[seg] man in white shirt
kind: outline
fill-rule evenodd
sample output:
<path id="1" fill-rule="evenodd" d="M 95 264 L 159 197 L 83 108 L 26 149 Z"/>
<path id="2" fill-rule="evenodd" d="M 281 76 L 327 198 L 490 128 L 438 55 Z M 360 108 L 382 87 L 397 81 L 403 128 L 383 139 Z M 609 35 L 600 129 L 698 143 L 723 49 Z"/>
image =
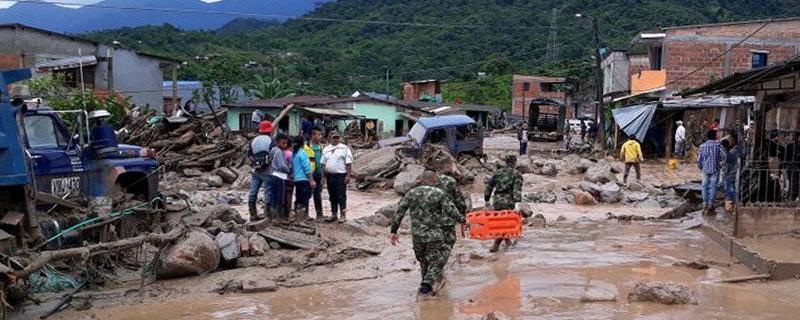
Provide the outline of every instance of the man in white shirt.
<path id="1" fill-rule="evenodd" d="M 683 122 L 679 120 L 680 121 L 676 121 L 677 127 L 675 134 L 675 153 L 683 158 L 685 151 L 686 133 L 684 125 L 683 127 Z"/>
<path id="2" fill-rule="evenodd" d="M 332 216 L 325 220 L 328 222 L 333 222 L 338 220 L 340 223 L 346 221 L 346 203 L 347 199 L 346 190 L 351 178 L 353 156 L 349 147 L 341 143 L 341 136 L 338 132 L 334 131 L 330 135 L 330 144 L 323 149 L 321 162 L 324 172 L 323 180 L 327 182 L 327 186 L 329 195 L 329 200 L 331 204 Z"/>

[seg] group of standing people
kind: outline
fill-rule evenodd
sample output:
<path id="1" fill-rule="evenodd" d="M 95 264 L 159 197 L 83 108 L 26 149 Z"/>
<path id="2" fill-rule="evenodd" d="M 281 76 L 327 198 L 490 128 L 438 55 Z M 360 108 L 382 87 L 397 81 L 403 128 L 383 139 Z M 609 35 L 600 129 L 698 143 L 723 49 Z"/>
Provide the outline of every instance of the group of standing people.
<path id="1" fill-rule="evenodd" d="M 736 178 L 738 170 L 740 154 L 737 145 L 736 139 L 728 138 L 721 141 L 718 138 L 718 130 L 708 129 L 706 136 L 707 141 L 700 146 L 698 155 L 697 164 L 703 175 L 701 192 L 703 203 L 703 209 L 706 214 L 715 214 L 715 201 L 720 179 L 722 179 L 725 197 L 725 210 L 730 213 L 737 198 Z"/>
<path id="2" fill-rule="evenodd" d="M 321 196 L 323 185 L 327 185 L 330 202 L 331 216 L 324 220 L 330 222 L 346 220 L 347 195 L 346 191 L 351 175 L 353 158 L 351 150 L 341 142 L 341 135 L 334 131 L 329 134 L 329 144 L 323 146 L 323 130 L 317 127 L 305 128 L 302 135 L 292 137 L 282 134 L 274 134 L 274 127 L 270 121 L 260 121 L 258 128 L 258 135 L 251 141 L 248 154 L 253 168 L 251 186 L 248 196 L 248 206 L 251 220 L 266 218 L 272 221 L 284 220 L 311 220 L 324 218 Z M 262 216 L 257 207 L 258 193 L 263 189 L 265 204 Z M 308 216 L 312 197 L 315 211 L 315 217 Z"/>

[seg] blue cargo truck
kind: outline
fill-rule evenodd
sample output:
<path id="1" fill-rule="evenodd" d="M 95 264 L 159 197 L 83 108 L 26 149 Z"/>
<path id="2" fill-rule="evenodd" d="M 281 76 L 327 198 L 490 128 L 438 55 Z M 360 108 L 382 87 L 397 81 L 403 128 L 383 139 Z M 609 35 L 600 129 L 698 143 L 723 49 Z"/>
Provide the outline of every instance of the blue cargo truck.
<path id="1" fill-rule="evenodd" d="M 91 209 L 95 206 L 107 206 L 111 195 L 117 191 L 136 194 L 149 200 L 158 195 L 158 172 L 159 164 L 152 149 L 117 143 L 115 131 L 106 121 L 111 116 L 105 109 L 88 112 L 83 110 L 63 111 L 52 110 L 43 103 L 11 101 L 7 85 L 32 77 L 29 69 L 7 71 L 0 72 L 0 162 L 4 164 L 0 168 L 0 252 L 12 254 L 15 248 L 33 246 L 60 228 L 67 228 L 46 214 L 59 207 L 85 213 L 86 217 L 99 214 Z M 54 221 L 43 235 L 38 227 L 42 221 Z M 68 114 L 77 130 L 71 131 L 64 119 Z"/>

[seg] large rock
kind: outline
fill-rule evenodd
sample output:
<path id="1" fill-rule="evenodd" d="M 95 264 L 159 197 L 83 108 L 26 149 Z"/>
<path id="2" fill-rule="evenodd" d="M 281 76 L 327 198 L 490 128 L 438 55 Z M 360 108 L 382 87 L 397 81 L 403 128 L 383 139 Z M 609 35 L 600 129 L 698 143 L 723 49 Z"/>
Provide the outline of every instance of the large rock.
<path id="1" fill-rule="evenodd" d="M 237 179 L 238 178 L 238 174 L 231 169 L 226 167 L 222 167 L 216 169 L 212 171 L 212 173 L 218 176 L 226 183 L 230 184 L 234 183 Z"/>
<path id="2" fill-rule="evenodd" d="M 579 185 L 580 190 L 590 193 L 592 196 L 596 197 L 600 197 L 600 193 L 602 192 L 602 185 L 594 183 L 587 181 L 582 181 Z"/>
<path id="3" fill-rule="evenodd" d="M 674 304 L 687 304 L 695 302 L 694 294 L 686 285 L 670 282 L 638 282 L 630 291 L 628 297 L 629 302 L 652 302 L 671 305 Z"/>
<path id="4" fill-rule="evenodd" d="M 614 286 L 610 285 L 606 285 L 604 286 L 593 286 L 589 287 L 581 297 L 580 301 L 584 303 L 607 302 L 616 302 L 618 294 L 617 295 L 617 290 Z"/>
<path id="5" fill-rule="evenodd" d="M 575 200 L 574 200 L 576 205 L 586 206 L 593 205 L 597 205 L 597 200 L 588 192 L 581 190 L 573 190 L 572 193 L 573 195 Z"/>
<path id="6" fill-rule="evenodd" d="M 162 279 L 173 278 L 198 275 L 213 271 L 217 268 L 220 260 L 220 252 L 217 245 L 212 237 L 205 230 L 193 229 L 183 238 L 177 241 L 159 255 L 159 264 L 156 272 L 157 278 Z"/>
<path id="7" fill-rule="evenodd" d="M 403 195 L 415 187 L 418 186 L 427 178 L 435 177 L 437 175 L 432 171 L 427 170 L 423 167 L 418 165 L 409 165 L 396 176 L 393 186 L 395 191 L 401 195 Z"/>
<path id="8" fill-rule="evenodd" d="M 602 202 L 611 203 L 617 203 L 623 200 L 623 196 L 622 192 L 619 186 L 615 183 L 607 183 L 601 186 L 600 199 Z"/>
<path id="9" fill-rule="evenodd" d="M 257 233 L 253 233 L 248 237 L 249 247 L 249 256 L 263 256 L 269 249 L 269 245 L 267 241 L 262 236 Z"/>
<path id="10" fill-rule="evenodd" d="M 618 182 L 617 176 L 612 173 L 611 165 L 605 161 L 600 161 L 587 170 L 584 179 L 587 181 L 600 184 L 604 184 L 610 182 Z"/>
<path id="11" fill-rule="evenodd" d="M 212 205 L 214 206 L 204 207 L 197 210 L 200 211 L 206 211 L 210 213 L 208 221 L 219 220 L 223 222 L 227 222 L 232 221 L 238 224 L 243 224 L 248 221 L 242 217 L 239 211 L 228 205 Z"/>
<path id="12" fill-rule="evenodd" d="M 221 187 L 225 184 L 224 183 L 223 179 L 219 176 L 214 174 L 208 174 L 201 177 L 201 181 L 205 183 L 210 187 L 215 188 Z"/>
<path id="13" fill-rule="evenodd" d="M 649 197 L 648 193 L 642 192 L 629 192 L 625 194 L 625 198 L 627 202 L 631 203 L 644 201 Z"/>
<path id="14" fill-rule="evenodd" d="M 379 209 L 376 213 L 384 216 L 389 219 L 393 219 L 397 206 L 396 202 L 395 204 L 390 204 Z"/>
<path id="15" fill-rule="evenodd" d="M 186 168 L 182 170 L 183 175 L 187 177 L 198 177 L 202 175 L 203 173 L 199 169 L 193 168 Z"/>
<path id="16" fill-rule="evenodd" d="M 241 256 L 241 249 L 239 243 L 237 242 L 237 238 L 236 234 L 223 232 L 216 235 L 215 241 L 219 249 L 223 259 L 226 261 L 233 261 Z"/>
<path id="17" fill-rule="evenodd" d="M 354 161 L 352 172 L 353 177 L 360 180 L 364 178 L 374 176 L 389 168 L 399 165 L 399 161 L 395 152 L 400 148 L 395 146 L 379 149 L 366 151 L 364 154 L 360 155 L 356 162 Z"/>
<path id="18" fill-rule="evenodd" d="M 523 197 L 524 201 L 528 202 L 539 203 L 556 203 L 557 197 L 555 193 L 551 191 L 537 191 L 531 193 L 525 194 Z"/>
<path id="19" fill-rule="evenodd" d="M 558 169 L 556 165 L 552 163 L 544 163 L 541 168 L 539 168 L 538 172 L 540 175 L 552 177 L 557 175 L 558 173 Z"/>
<path id="20" fill-rule="evenodd" d="M 520 212 L 522 214 L 523 218 L 527 218 L 532 216 L 534 212 L 530 205 L 527 203 L 516 203 L 515 206 L 516 211 Z"/>

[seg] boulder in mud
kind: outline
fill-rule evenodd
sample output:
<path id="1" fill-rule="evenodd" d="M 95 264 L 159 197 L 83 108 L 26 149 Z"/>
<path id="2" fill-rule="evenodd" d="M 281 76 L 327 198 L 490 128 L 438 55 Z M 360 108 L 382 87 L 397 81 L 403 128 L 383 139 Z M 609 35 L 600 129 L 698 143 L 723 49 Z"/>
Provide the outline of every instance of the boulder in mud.
<path id="1" fill-rule="evenodd" d="M 223 222 L 227 222 L 231 221 L 239 224 L 243 224 L 247 222 L 241 215 L 237 210 L 230 206 L 226 205 L 212 205 L 214 206 L 204 207 L 197 210 L 200 211 L 206 211 L 210 213 L 208 221 L 219 220 Z"/>
<path id="2" fill-rule="evenodd" d="M 682 284 L 670 282 L 638 282 L 630 291 L 628 297 L 629 302 L 651 302 L 671 305 L 678 304 L 686 304 L 695 303 L 695 299 L 694 294 L 690 288 Z"/>
<path id="3" fill-rule="evenodd" d="M 533 210 L 531 207 L 528 203 L 516 203 L 515 205 L 515 209 L 516 211 L 521 213 L 524 219 L 532 216 L 533 214 Z"/>
<path id="4" fill-rule="evenodd" d="M 226 183 L 230 184 L 234 182 L 235 182 L 238 177 L 238 174 L 231 169 L 226 167 L 222 167 L 216 169 L 212 171 L 212 173 L 218 176 Z"/>
<path id="5" fill-rule="evenodd" d="M 389 219 L 393 219 L 397 206 L 396 202 L 383 207 L 379 209 L 376 213 L 384 216 Z"/>
<path id="6" fill-rule="evenodd" d="M 543 214 L 536 214 L 536 215 L 530 218 L 528 222 L 528 226 L 535 228 L 545 228 L 546 226 L 546 220 Z"/>
<path id="7" fill-rule="evenodd" d="M 159 256 L 159 262 L 156 274 L 158 279 L 164 279 L 198 275 L 210 272 L 217 268 L 220 260 L 220 252 L 217 245 L 212 237 L 205 230 L 193 229 L 187 233 L 185 237 L 179 240 L 162 252 Z"/>
<path id="8" fill-rule="evenodd" d="M 393 187 L 398 194 L 403 195 L 415 187 L 420 185 L 427 179 L 435 179 L 436 175 L 433 171 L 427 170 L 423 167 L 418 165 L 409 165 L 401 172 L 396 176 Z"/>
<path id="9" fill-rule="evenodd" d="M 557 199 L 556 194 L 550 191 L 538 191 L 530 193 L 523 195 L 523 200 L 527 202 L 540 203 L 555 203 Z"/>
<path id="10" fill-rule="evenodd" d="M 574 197 L 576 206 L 577 205 L 584 206 L 588 206 L 597 205 L 597 200 L 588 192 L 581 190 L 573 190 L 572 193 Z"/>
<path id="11" fill-rule="evenodd" d="M 606 286 L 592 286 L 587 289 L 581 297 L 580 300 L 583 303 L 610 302 L 617 302 L 618 295 L 616 288 L 611 285 Z"/>
<path id="12" fill-rule="evenodd" d="M 609 203 L 617 203 L 623 200 L 623 195 L 619 186 L 615 183 L 606 183 L 601 186 L 600 199 L 602 202 Z"/>
<path id="13" fill-rule="evenodd" d="M 252 233 L 248 238 L 249 246 L 249 256 L 263 256 L 269 249 L 269 245 L 267 241 L 263 237 L 256 233 Z"/>
<path id="14" fill-rule="evenodd" d="M 626 201 L 630 203 L 639 202 L 646 200 L 649 196 L 650 195 L 644 192 L 630 192 L 625 194 L 625 197 Z"/>
<path id="15" fill-rule="evenodd" d="M 185 177 L 198 177 L 202 175 L 203 173 L 199 169 L 193 168 L 187 168 L 182 170 L 182 172 Z"/>
<path id="16" fill-rule="evenodd" d="M 582 181 L 579 185 L 580 190 L 590 193 L 591 195 L 595 197 L 599 197 L 601 192 L 602 192 L 602 185 L 594 183 L 587 181 Z"/>
<path id="17" fill-rule="evenodd" d="M 600 184 L 604 184 L 610 182 L 618 182 L 616 175 L 612 171 L 611 166 L 608 162 L 604 161 L 600 161 L 587 170 L 584 179 L 587 181 Z"/>
<path id="18" fill-rule="evenodd" d="M 241 256 L 241 249 L 239 244 L 237 241 L 237 237 L 234 233 L 220 232 L 215 236 L 215 241 L 223 259 L 227 262 L 235 260 Z"/>
<path id="19" fill-rule="evenodd" d="M 481 320 L 509 320 L 512 319 L 508 316 L 498 311 L 492 311 L 484 316 Z"/>
<path id="20" fill-rule="evenodd" d="M 205 183 L 210 187 L 215 188 L 221 187 L 225 184 L 224 183 L 223 179 L 219 176 L 214 174 L 208 174 L 201 177 L 201 181 Z"/>

